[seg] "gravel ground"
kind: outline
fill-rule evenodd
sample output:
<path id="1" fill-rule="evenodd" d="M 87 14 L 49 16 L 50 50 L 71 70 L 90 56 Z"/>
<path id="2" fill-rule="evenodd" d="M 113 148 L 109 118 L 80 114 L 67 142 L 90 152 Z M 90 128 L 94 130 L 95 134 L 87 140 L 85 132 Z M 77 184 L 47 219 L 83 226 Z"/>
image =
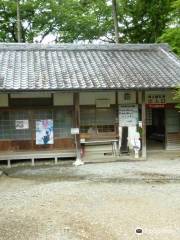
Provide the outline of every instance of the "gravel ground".
<path id="1" fill-rule="evenodd" d="M 26 166 L 18 166 L 6 171 L 9 176 L 0 176 L 0 240 L 42 240 L 46 239 L 51 240 L 127 240 L 141 239 L 146 240 L 180 240 L 180 160 L 156 160 L 158 161 L 134 162 L 122 162 L 91 164 L 85 164 L 84 166 L 74 167 L 70 163 L 65 166 L 61 165 L 55 166 L 37 166 L 33 168 Z M 136 235 L 135 230 L 140 227 L 143 232 L 141 235 Z"/>

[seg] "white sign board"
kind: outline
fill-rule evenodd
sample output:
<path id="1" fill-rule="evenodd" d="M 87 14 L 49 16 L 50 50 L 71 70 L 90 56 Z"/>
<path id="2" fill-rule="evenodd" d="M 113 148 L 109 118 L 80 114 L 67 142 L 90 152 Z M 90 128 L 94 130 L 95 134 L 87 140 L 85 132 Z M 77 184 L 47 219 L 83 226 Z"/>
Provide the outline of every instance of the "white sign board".
<path id="1" fill-rule="evenodd" d="M 79 128 L 71 128 L 71 133 L 72 135 L 79 134 Z"/>
<path id="2" fill-rule="evenodd" d="M 120 127 L 127 126 L 136 126 L 138 123 L 138 105 L 134 104 L 130 105 L 128 104 L 124 105 L 126 104 L 122 105 L 119 105 L 119 125 Z"/>
<path id="3" fill-rule="evenodd" d="M 15 126 L 16 130 L 20 130 L 29 129 L 29 120 L 16 120 L 15 122 Z"/>

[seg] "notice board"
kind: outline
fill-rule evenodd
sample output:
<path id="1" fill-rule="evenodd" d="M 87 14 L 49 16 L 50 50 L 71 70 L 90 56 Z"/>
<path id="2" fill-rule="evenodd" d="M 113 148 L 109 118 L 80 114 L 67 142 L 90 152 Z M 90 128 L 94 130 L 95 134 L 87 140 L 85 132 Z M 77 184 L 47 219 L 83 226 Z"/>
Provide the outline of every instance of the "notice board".
<path id="1" fill-rule="evenodd" d="M 136 104 L 122 104 L 124 105 L 119 105 L 119 125 L 120 127 L 129 126 L 136 126 L 138 123 L 138 105 Z"/>

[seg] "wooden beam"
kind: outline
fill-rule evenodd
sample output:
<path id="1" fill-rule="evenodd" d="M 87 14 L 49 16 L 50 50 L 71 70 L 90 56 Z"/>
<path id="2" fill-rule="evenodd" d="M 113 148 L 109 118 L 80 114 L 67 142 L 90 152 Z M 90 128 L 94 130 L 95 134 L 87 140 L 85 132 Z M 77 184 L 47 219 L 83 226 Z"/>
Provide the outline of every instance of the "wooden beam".
<path id="1" fill-rule="evenodd" d="M 146 145 L 146 111 L 145 96 L 145 91 L 143 91 L 142 94 L 142 158 L 146 160 L 147 156 Z"/>
<path id="2" fill-rule="evenodd" d="M 164 119 L 165 123 L 164 121 L 165 133 L 165 138 L 164 149 L 167 149 L 167 138 L 168 134 L 167 129 L 167 112 L 165 107 L 164 112 Z"/>
<path id="3" fill-rule="evenodd" d="M 140 92 L 136 91 L 136 104 L 139 104 L 139 93 Z"/>
<path id="4" fill-rule="evenodd" d="M 73 96 L 74 108 L 74 126 L 75 128 L 79 128 L 80 130 L 80 110 L 79 97 L 79 93 L 77 92 L 75 92 Z M 81 159 L 80 148 L 81 150 L 80 139 L 80 134 L 76 134 L 76 141 L 77 147 L 76 145 L 77 151 L 77 159 Z"/>

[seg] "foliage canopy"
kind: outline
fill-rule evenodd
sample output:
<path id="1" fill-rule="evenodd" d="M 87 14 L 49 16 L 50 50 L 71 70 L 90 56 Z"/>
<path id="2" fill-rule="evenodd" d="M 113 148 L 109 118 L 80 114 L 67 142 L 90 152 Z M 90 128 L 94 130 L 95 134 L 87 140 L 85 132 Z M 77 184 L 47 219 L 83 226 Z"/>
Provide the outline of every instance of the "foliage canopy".
<path id="1" fill-rule="evenodd" d="M 67 42 L 82 41 L 91 42 L 95 40 L 100 40 L 110 42 L 114 42 L 114 28 L 112 16 L 112 11 L 111 0 L 19 0 L 20 4 L 21 28 L 22 42 L 42 42 L 47 36 L 51 35 L 56 42 Z M 120 37 L 120 42 L 137 43 L 152 43 L 158 41 L 162 41 L 169 42 L 176 53 L 180 54 L 179 46 L 180 40 L 179 18 L 180 14 L 180 0 L 153 0 L 149 1 L 145 0 L 117 0 L 117 12 Z M 16 0 L 0 0 L 0 41 L 5 42 L 17 42 Z"/>

